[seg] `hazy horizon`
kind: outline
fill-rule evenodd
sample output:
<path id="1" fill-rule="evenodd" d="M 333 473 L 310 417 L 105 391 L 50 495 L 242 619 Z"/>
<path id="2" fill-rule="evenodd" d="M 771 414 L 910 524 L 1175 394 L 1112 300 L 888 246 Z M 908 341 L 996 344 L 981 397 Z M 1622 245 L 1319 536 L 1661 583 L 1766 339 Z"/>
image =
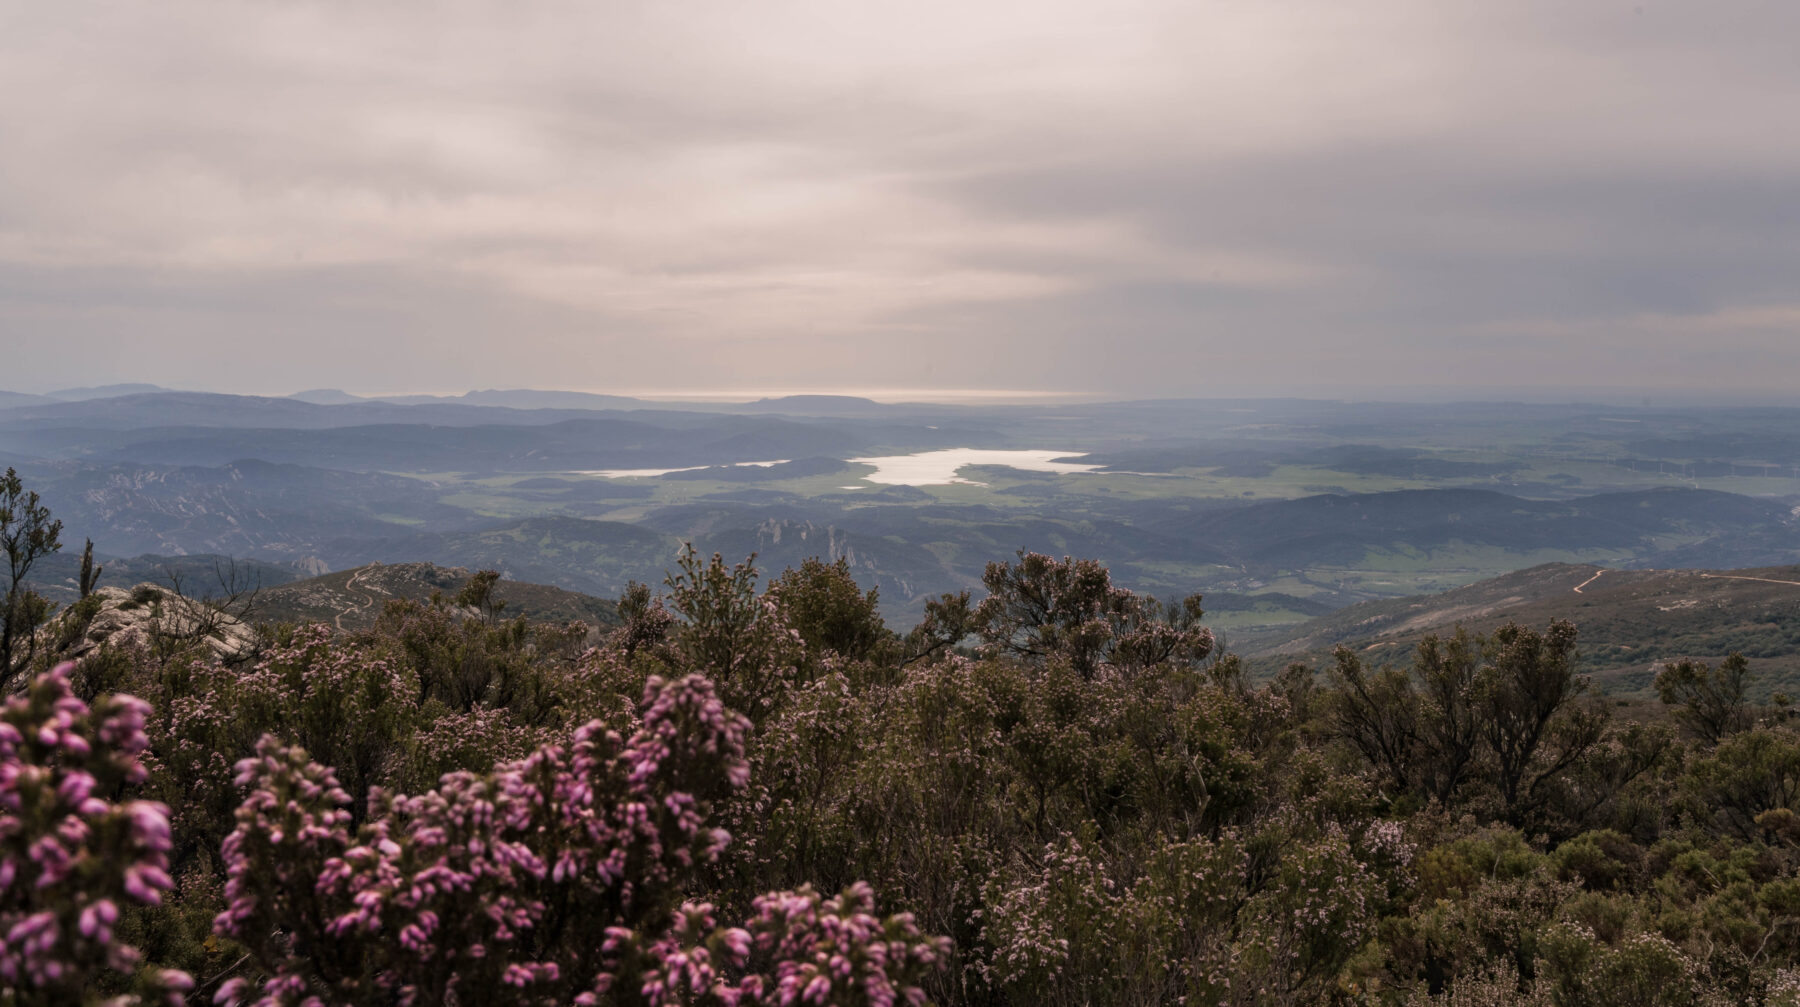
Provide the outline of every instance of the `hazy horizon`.
<path id="1" fill-rule="evenodd" d="M 1753 2 L 1452 5 L 1406 0 L 1360 4 L 1110 3 L 686 6 L 624 4 L 242 5 L 185 0 L 149 6 L 79 2 L 0 7 L 0 386 L 22 391 L 134 381 L 257 391 L 569 387 L 689 395 L 719 390 L 984 389 L 1118 399 L 1168 397 L 1515 397 L 1792 401 L 1800 379 L 1800 138 L 1785 127 L 1799 83 L 1800 8 Z"/>
<path id="2" fill-rule="evenodd" d="M 979 406 L 1089 404 L 1176 401 L 1248 402 L 1282 400 L 1375 404 L 1509 404 L 1632 407 L 1713 408 L 1800 408 L 1800 392 L 1759 392 L 1673 388 L 1635 389 L 1587 389 L 1563 387 L 1367 388 L 1346 394 L 1320 388 L 1230 390 L 1216 395 L 1111 395 L 1101 392 L 1014 389 L 825 387 L 806 389 L 750 388 L 728 389 L 672 389 L 536 387 L 444 387 L 353 390 L 337 385 L 286 391 L 278 389 L 157 385 L 146 383 L 166 392 L 297 398 L 313 393 L 340 392 L 358 399 L 374 400 L 413 397 L 455 398 L 486 393 L 524 392 L 610 396 L 667 404 L 739 404 L 809 396 L 857 398 L 883 404 Z M 42 396 L 116 389 L 140 383 L 122 382 L 96 385 L 0 389 L 9 392 Z"/>

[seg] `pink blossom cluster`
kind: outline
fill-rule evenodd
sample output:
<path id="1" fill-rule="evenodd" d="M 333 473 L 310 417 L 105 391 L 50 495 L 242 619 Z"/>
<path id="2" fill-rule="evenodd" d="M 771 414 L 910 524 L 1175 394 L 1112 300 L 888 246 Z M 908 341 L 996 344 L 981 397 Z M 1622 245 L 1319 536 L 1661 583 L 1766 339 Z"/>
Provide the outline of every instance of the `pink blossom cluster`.
<path id="1" fill-rule="evenodd" d="M 747 785 L 746 720 L 720 703 L 709 680 L 695 674 L 674 683 L 650 678 L 639 708 L 640 727 L 628 740 L 596 720 L 577 730 L 567 747 L 551 746 L 485 775 L 448 773 L 437 788 L 415 797 L 372 792 L 368 819 L 351 838 L 346 796 L 329 770 L 269 738 L 239 768 L 239 782 L 250 790 L 225 847 L 228 904 L 215 929 L 249 948 L 266 976 L 259 986 L 241 977 L 224 984 L 216 1000 L 274 1005 L 321 1003 L 723 1003 L 890 1004 L 920 1000 L 919 983 L 947 954 L 940 942 L 922 937 L 906 915 L 877 920 L 866 886 L 827 901 L 806 890 L 765 896 L 747 928 L 719 928 L 712 906 L 683 899 L 698 866 L 716 860 L 730 836 L 708 824 L 714 802 Z"/>
<path id="2" fill-rule="evenodd" d="M 0 710 L 0 936 L 0 986 L 25 1003 L 32 992 L 53 1003 L 78 999 L 89 976 L 103 967 L 129 973 L 140 955 L 114 933 L 125 906 L 157 903 L 173 883 L 166 870 L 171 840 L 167 808 L 155 802 L 108 799 L 127 787 L 143 783 L 146 773 L 139 757 L 149 745 L 144 729 L 148 705 L 127 695 L 104 698 L 91 708 L 72 693 L 69 680 L 72 665 L 65 664 L 41 675 Z M 176 1004 L 193 982 L 184 972 L 161 971 L 145 980 Z"/>
<path id="3" fill-rule="evenodd" d="M 625 927 L 609 928 L 603 951 L 610 957 L 643 961 L 634 991 L 608 973 L 574 1001 L 580 1007 L 599 1007 L 611 995 L 634 993 L 650 1005 L 708 1002 L 733 1007 L 768 1004 L 888 1007 L 923 1004 L 926 995 L 919 983 L 948 959 L 948 940 L 922 936 L 909 913 L 878 919 L 873 891 L 860 881 L 828 901 L 809 888 L 765 895 L 754 900 L 754 918 L 741 928 L 718 929 L 711 904 L 683 903 L 668 931 L 651 943 Z M 744 965 L 754 960 L 772 964 L 772 974 L 743 973 Z"/>
<path id="4" fill-rule="evenodd" d="M 1387 819 L 1377 819 L 1369 824 L 1363 835 L 1362 842 L 1372 863 L 1390 865 L 1399 872 L 1411 867 L 1417 855 L 1417 846 L 1408 839 L 1403 825 L 1399 822 Z"/>
<path id="5" fill-rule="evenodd" d="M 867 1004 L 876 1007 L 923 1003 L 926 995 L 918 984 L 947 958 L 950 944 L 945 939 L 923 937 L 908 912 L 882 919 L 874 915 L 875 895 L 868 885 L 858 881 L 836 898 L 823 900 L 808 888 L 758 897 L 748 929 L 758 951 L 773 962 L 773 986 L 764 1001 L 780 1004 Z M 757 992 L 762 992 L 761 977 L 751 976 Z"/>
<path id="6" fill-rule="evenodd" d="M 407 753 L 405 778 L 428 782 L 439 778 L 445 768 L 496 764 L 522 759 L 544 745 L 553 743 L 561 732 L 550 729 L 522 726 L 504 709 L 478 706 L 466 712 L 446 712 L 431 719 L 418 730 Z"/>
<path id="7" fill-rule="evenodd" d="M 975 962 L 974 971 L 986 982 L 1030 989 L 1042 997 L 1065 978 L 1076 984 L 1103 978 L 1109 931 L 1126 909 L 1127 893 L 1118 891 L 1101 860 L 1076 837 L 1066 833 L 1044 847 L 1040 865 L 1020 864 L 1012 871 L 992 879 L 985 889 L 981 937 L 991 951 L 986 961 Z"/>
<path id="8" fill-rule="evenodd" d="M 327 866 L 348 848 L 349 813 L 341 807 L 350 802 L 331 770 L 311 762 L 301 748 L 284 748 L 265 736 L 255 757 L 237 763 L 237 782 L 249 791 L 236 813 L 237 825 L 221 846 L 228 877 L 225 891 L 228 907 L 215 921 L 216 932 L 237 936 L 258 958 L 270 977 L 264 985 L 263 1004 L 301 1002 L 314 967 L 328 962 L 326 936 L 317 925 L 319 881 Z M 247 990 L 247 983 L 241 978 L 225 982 L 218 995 L 219 1002 L 237 999 Z M 323 980 L 332 979 L 328 963 Z"/>

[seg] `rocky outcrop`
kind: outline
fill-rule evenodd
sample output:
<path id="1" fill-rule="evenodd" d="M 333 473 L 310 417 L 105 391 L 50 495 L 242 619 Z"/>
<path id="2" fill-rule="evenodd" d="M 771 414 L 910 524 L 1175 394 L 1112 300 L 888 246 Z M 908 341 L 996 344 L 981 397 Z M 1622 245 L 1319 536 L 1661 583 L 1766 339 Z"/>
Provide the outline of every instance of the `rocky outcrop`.
<path id="1" fill-rule="evenodd" d="M 252 647 L 256 637 L 253 627 L 204 601 L 186 598 L 154 584 L 144 583 L 128 589 L 107 586 L 96 590 L 88 599 L 69 608 L 44 630 L 57 643 L 60 659 L 77 660 L 105 646 L 144 646 L 167 641 L 202 644 L 221 658 L 238 656 Z"/>

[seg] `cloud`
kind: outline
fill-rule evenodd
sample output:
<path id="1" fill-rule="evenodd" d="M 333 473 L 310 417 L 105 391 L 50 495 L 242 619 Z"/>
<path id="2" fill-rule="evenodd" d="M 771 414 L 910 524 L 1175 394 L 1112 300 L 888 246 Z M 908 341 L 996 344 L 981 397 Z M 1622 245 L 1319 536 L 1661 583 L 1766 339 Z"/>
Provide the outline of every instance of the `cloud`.
<path id="1" fill-rule="evenodd" d="M 5 382 L 22 388 L 131 379 L 276 392 L 318 383 L 373 390 L 527 384 L 596 388 L 957 386 L 1157 394 L 1199 391 L 1568 385 L 1611 373 L 1621 384 L 1734 386 L 1733 354 L 1755 359 L 1761 388 L 1789 387 L 1800 373 L 1790 277 L 1800 274 L 1800 137 L 1784 126 L 1800 75 L 1786 43 L 1800 28 L 1800 9 L 1755 2 L 1456 5 L 1403 0 L 1357 4 L 1236 2 L 813 4 L 173 2 L 15 5 L 0 11 L 0 338 L 17 344 Z"/>

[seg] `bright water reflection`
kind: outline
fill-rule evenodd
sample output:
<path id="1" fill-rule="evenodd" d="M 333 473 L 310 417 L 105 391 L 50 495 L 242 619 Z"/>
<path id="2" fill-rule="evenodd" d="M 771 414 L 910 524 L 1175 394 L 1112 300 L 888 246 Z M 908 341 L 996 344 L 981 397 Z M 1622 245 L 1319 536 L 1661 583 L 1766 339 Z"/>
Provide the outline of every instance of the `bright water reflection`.
<path id="1" fill-rule="evenodd" d="M 958 476 L 959 469 L 974 465 L 994 465 L 1026 470 L 1066 474 L 1091 472 L 1101 467 L 1097 465 L 1053 460 L 1058 458 L 1085 457 L 1084 453 L 1052 450 L 1006 450 L 961 448 L 941 450 L 905 455 L 853 458 L 851 462 L 876 466 L 876 471 L 864 477 L 869 482 L 894 485 L 981 484 Z"/>
<path id="2" fill-rule="evenodd" d="M 681 468 L 639 469 L 576 470 L 568 474 L 616 479 L 621 478 L 641 478 L 656 477 L 672 473 L 694 471 L 715 467 L 770 467 L 789 463 L 787 459 L 731 463 L 729 466 L 693 466 Z"/>

